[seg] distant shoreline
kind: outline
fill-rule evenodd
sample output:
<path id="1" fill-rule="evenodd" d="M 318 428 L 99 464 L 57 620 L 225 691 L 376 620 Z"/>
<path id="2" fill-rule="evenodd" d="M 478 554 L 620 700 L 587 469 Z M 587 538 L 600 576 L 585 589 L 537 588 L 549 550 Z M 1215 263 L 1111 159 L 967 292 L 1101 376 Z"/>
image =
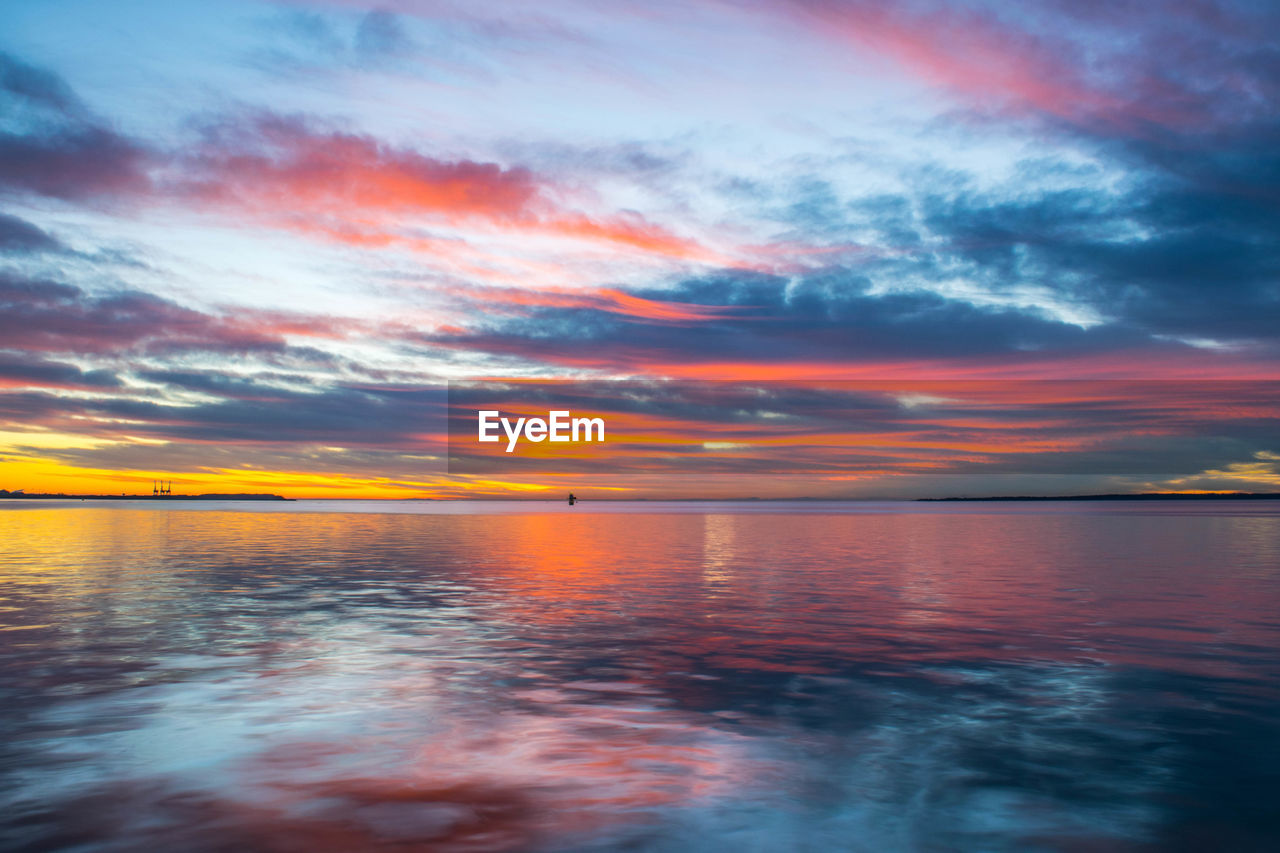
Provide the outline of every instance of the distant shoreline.
<path id="1" fill-rule="evenodd" d="M 17 493 L 0 490 L 0 499 L 74 500 L 112 500 L 173 501 L 286 501 L 293 500 L 281 496 L 268 494 L 211 494 L 189 495 L 114 495 L 92 494 Z"/>
<path id="2" fill-rule="evenodd" d="M 744 497 L 736 498 L 598 498 L 579 501 L 599 504 L 622 503 L 892 503 L 933 502 L 1062 502 L 1163 501 L 1280 500 L 1280 492 L 1265 493 L 1147 493 L 1125 494 L 982 496 L 974 497 L 880 498 L 797 497 L 777 498 Z M 27 493 L 0 491 L 0 500 L 165 501 L 292 502 L 299 500 L 316 501 L 418 502 L 505 503 L 564 503 L 564 498 L 326 498 L 296 499 L 270 494 L 130 495 Z"/>
<path id="3" fill-rule="evenodd" d="M 1280 491 L 1271 493 L 1206 493 L 1202 494 L 1172 493 L 1104 494 L 1065 496 L 1009 496 L 918 498 L 914 501 L 921 502 L 1044 501 L 1118 501 L 1205 500 L 1241 500 L 1280 499 Z"/>

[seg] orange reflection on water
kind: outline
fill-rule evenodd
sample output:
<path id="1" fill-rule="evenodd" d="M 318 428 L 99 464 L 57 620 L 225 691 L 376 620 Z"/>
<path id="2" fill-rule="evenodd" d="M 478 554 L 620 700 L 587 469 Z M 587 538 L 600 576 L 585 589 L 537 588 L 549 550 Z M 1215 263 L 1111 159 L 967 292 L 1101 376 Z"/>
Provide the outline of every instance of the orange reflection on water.
<path id="1" fill-rule="evenodd" d="M 1273 509 L 883 506 L 866 510 L 744 505 L 663 511 L 637 504 L 628 511 L 521 507 L 451 514 L 446 506 L 405 506 L 403 512 L 199 511 L 155 507 L 0 510 L 2 685 L 15 699 L 0 718 L 15 734 L 5 771 L 25 774 L 9 812 L 45 847 L 61 838 L 141 840 L 158 849 L 353 850 L 550 850 L 618 846 L 696 847 L 701 828 L 749 825 L 770 848 L 817 847 L 849 830 L 830 815 L 870 812 L 869 825 L 920 814 L 914 833 L 945 823 L 916 792 L 982 812 L 985 780 L 1013 752 L 1019 776 L 990 782 L 1004 797 L 1030 779 L 1000 831 L 1065 832 L 1082 809 L 1094 826 L 1108 826 L 1093 801 L 1052 800 L 1054 775 L 1067 760 L 1112 802 L 1137 789 L 1152 801 L 1177 788 L 1179 735 L 1147 709 L 1221 703 L 1240 719 L 1271 701 L 1279 599 L 1280 515 Z M 1152 818 L 1141 810 L 1123 813 L 1117 837 Z M 788 825 L 754 815 L 801 814 Z M 1056 815 L 1048 830 L 1026 817 Z"/>

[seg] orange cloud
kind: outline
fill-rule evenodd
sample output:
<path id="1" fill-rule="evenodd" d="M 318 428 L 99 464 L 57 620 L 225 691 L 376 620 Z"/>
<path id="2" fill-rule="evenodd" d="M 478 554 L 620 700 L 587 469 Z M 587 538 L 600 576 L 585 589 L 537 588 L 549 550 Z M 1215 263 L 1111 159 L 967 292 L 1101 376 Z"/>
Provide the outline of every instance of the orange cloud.
<path id="1" fill-rule="evenodd" d="M 812 24 L 846 42 L 886 56 L 926 81 L 988 105 L 1021 108 L 1073 121 L 1102 122 L 1121 129 L 1133 130 L 1137 119 L 1168 124 L 1186 123 L 1192 117 L 1166 107 L 1158 108 L 1142 97 L 1122 97 L 1087 79 L 1080 69 L 1089 67 L 1084 58 L 1070 53 L 1064 44 L 1006 26 L 990 15 L 937 8 L 915 14 L 893 4 L 867 2 L 833 3 L 822 0 L 793 0 Z M 1145 88 L 1158 85 L 1144 77 L 1140 82 Z"/>
<path id="2" fill-rule="evenodd" d="M 195 177 L 176 186 L 181 195 L 214 208 L 247 215 L 269 225 L 366 248 L 397 245 L 426 253 L 481 252 L 464 242 L 421 235 L 422 227 L 438 227 L 582 241 L 645 255 L 733 266 L 735 259 L 632 213 L 595 217 L 569 208 L 561 199 L 563 189 L 526 169 L 470 160 L 447 160 L 384 144 L 368 136 L 315 131 L 298 123 L 269 117 L 251 125 L 248 133 L 228 133 L 226 138 L 216 138 L 189 158 L 184 169 Z"/>
<path id="3" fill-rule="evenodd" d="M 529 288 L 507 287 L 448 287 L 435 289 L 466 300 L 481 303 L 487 308 L 495 306 L 514 309 L 533 308 L 547 308 L 591 309 L 641 319 L 670 322 L 694 322 L 735 317 L 745 310 L 747 306 L 711 305 L 666 301 L 637 296 L 616 288 L 585 290 L 556 287 Z M 465 329 L 454 330 L 465 335 Z"/>

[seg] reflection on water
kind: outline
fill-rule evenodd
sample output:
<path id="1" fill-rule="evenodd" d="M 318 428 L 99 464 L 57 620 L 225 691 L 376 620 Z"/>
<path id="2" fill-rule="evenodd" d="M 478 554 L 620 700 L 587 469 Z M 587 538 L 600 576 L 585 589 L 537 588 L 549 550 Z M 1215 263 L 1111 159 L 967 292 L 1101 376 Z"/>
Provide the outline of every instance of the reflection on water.
<path id="1" fill-rule="evenodd" d="M 133 851 L 564 850 L 1264 850 L 1280 844 L 1280 607 L 1280 508 L 1258 503 L 1101 508 L 1095 505 L 891 507 L 859 512 L 804 505 L 611 506 L 597 512 L 526 506 L 329 512 L 107 507 L 50 508 L 28 504 L 0 511 L 0 849 Z"/>

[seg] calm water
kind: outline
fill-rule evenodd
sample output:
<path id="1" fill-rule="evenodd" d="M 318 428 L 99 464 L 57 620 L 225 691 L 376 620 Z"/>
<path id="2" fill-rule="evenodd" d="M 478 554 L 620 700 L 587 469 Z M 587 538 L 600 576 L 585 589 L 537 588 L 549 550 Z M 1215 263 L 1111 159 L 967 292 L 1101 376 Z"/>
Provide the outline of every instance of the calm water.
<path id="1" fill-rule="evenodd" d="M 856 505 L 798 504 L 472 505 L 303 503 L 266 506 L 6 503 L 0 517 L 0 849 L 93 851 L 624 850 L 1107 851 L 1280 849 L 1280 539 L 1277 503 Z"/>

